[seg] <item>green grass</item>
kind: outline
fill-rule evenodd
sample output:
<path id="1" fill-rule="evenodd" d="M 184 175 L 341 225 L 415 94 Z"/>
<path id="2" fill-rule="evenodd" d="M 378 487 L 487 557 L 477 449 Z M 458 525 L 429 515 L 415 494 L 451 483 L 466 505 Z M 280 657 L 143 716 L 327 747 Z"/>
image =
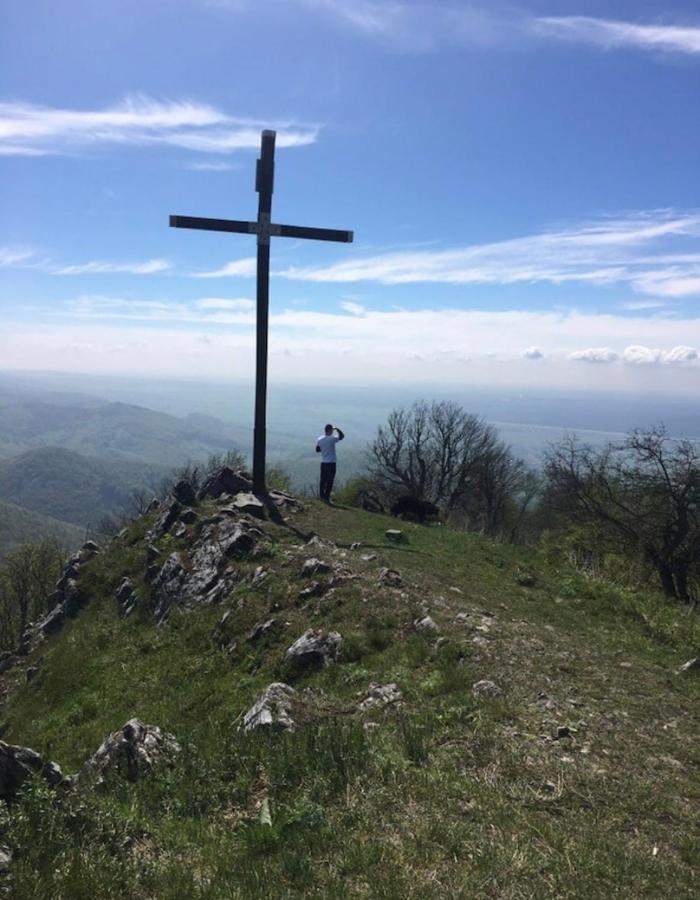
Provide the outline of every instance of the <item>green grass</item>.
<path id="1" fill-rule="evenodd" d="M 40 647 L 41 672 L 27 685 L 18 672 L 2 713 L 3 739 L 32 746 L 73 772 L 106 736 L 134 715 L 174 733 L 186 749 L 173 768 L 157 769 L 134 786 L 111 778 L 103 793 L 53 793 L 37 782 L 0 819 L 0 841 L 15 848 L 12 893 L 18 898 L 175 897 L 215 898 L 284 897 L 689 898 L 697 894 L 698 837 L 694 817 L 698 797 L 697 676 L 676 676 L 673 671 L 698 649 L 697 621 L 655 597 L 586 577 L 536 549 L 504 546 L 439 527 L 403 526 L 408 542 L 393 546 L 383 536 L 396 520 L 312 503 L 294 520 L 297 528 L 337 542 L 340 548 L 304 548 L 297 534 L 266 525 L 272 539 L 261 557 L 240 562 L 237 586 L 221 607 L 175 613 L 167 625 L 156 629 L 146 606 L 127 621 L 119 620 L 113 590 L 127 573 L 145 598 L 143 520 L 90 565 L 83 578 L 95 600 L 63 632 Z M 239 728 L 241 716 L 268 682 L 289 678 L 283 652 L 306 628 L 337 628 L 345 638 L 340 663 L 293 680 L 307 710 L 296 734 L 244 735 Z M 356 576 L 325 597 L 300 604 L 300 561 L 312 555 L 343 564 Z M 370 682 L 397 682 L 405 697 L 401 707 L 360 714 L 356 709 Z M 254 648 L 244 638 L 252 625 L 272 616 L 286 625 Z M 229 607 L 229 635 L 237 649 L 230 655 L 212 643 L 212 630 Z M 416 632 L 412 623 L 427 608 L 448 642 L 436 648 L 435 635 Z M 503 688 L 495 698 L 474 698 L 470 686 L 484 677 Z M 401 572 L 403 588 L 390 590 L 377 579 L 382 565 Z M 271 574 L 253 586 L 245 577 L 260 564 Z M 187 548 L 169 537 L 162 549 Z M 555 739 L 564 724 L 572 736 Z"/>

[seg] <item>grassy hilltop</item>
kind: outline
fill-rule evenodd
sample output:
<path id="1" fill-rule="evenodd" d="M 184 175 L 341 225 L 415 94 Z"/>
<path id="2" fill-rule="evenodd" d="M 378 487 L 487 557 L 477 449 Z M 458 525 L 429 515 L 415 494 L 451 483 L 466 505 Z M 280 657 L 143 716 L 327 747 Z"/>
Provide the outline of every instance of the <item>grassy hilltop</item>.
<path id="1" fill-rule="evenodd" d="M 675 673 L 698 649 L 697 619 L 657 598 L 587 577 L 540 550 L 507 546 L 441 527 L 401 524 L 406 540 L 394 545 L 384 537 L 397 520 L 309 501 L 287 529 L 267 522 L 260 526 L 269 536 L 253 557 L 238 562 L 234 589 L 222 603 L 189 611 L 177 611 L 159 628 L 147 603 L 120 620 L 114 588 L 128 574 L 141 597 L 148 597 L 143 542 L 154 516 L 142 518 L 86 565 L 79 582 L 93 600 L 27 660 L 39 673 L 26 683 L 25 664 L 2 676 L 1 739 L 31 747 L 72 773 L 114 731 L 134 716 L 174 734 L 184 748 L 174 767 L 158 766 L 134 785 L 114 777 L 102 792 L 53 792 L 38 780 L 0 817 L 0 842 L 13 849 L 12 889 L 16 898 L 247 898 L 252 897 L 681 898 L 697 896 L 700 844 L 695 827 L 698 797 L 698 672 Z M 295 732 L 243 733 L 241 718 L 268 683 L 287 680 L 297 690 L 301 709 Z M 343 639 L 339 660 L 312 674 L 294 674 L 285 662 L 285 650 L 310 626 L 337 630 Z M 372 682 L 397 684 L 403 702 L 364 712 L 357 709 Z M 311 580 L 301 576 L 301 565 L 311 556 L 337 567 L 335 574 L 316 576 L 321 596 L 299 597 Z M 256 644 L 246 639 L 252 627 L 274 616 L 281 626 Z M 166 535 L 156 541 L 165 555 L 188 547 L 191 538 Z M 226 650 L 211 638 L 223 613 L 229 610 Z M 497 696 L 475 695 L 472 685 L 486 678 L 497 685 Z M 209 500 L 197 506 L 200 524 L 217 506 Z M 421 630 L 413 624 L 428 613 L 438 630 Z M 381 569 L 397 570 L 402 583 L 389 584 Z M 322 539 L 306 547 L 311 531 Z M 343 577 L 324 593 L 339 571 Z"/>

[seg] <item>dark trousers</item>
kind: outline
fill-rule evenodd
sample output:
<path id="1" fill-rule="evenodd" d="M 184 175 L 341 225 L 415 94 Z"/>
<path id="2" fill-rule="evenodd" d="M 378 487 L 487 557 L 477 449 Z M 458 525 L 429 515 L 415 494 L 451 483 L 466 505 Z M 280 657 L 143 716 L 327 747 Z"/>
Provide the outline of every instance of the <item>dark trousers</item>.
<path id="1" fill-rule="evenodd" d="M 336 472 L 336 463 L 321 463 L 320 470 L 320 496 L 322 500 L 329 501 L 333 485 Z"/>

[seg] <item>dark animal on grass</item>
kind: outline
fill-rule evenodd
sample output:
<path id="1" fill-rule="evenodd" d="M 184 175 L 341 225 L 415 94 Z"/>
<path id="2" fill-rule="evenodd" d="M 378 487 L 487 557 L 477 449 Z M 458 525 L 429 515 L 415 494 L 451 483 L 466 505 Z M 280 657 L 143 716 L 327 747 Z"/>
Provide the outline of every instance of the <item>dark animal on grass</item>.
<path id="1" fill-rule="evenodd" d="M 410 495 L 404 495 L 397 500 L 391 508 L 391 513 L 393 516 L 407 520 L 416 521 L 422 524 L 430 520 L 437 519 L 439 512 L 438 508 L 432 503 L 428 501 L 420 500 Z"/>

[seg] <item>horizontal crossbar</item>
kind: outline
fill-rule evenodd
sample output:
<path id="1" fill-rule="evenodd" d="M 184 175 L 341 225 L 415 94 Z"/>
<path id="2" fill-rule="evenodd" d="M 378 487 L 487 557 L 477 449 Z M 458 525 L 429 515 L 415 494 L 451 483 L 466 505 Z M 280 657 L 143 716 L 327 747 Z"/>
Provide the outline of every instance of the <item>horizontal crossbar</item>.
<path id="1" fill-rule="evenodd" d="M 253 222 L 195 217 L 171 215 L 169 219 L 170 227 L 204 230 L 219 231 L 233 233 L 241 233 L 248 234 L 257 232 L 257 223 Z"/>
<path id="2" fill-rule="evenodd" d="M 268 235 L 300 239 L 310 239 L 314 240 L 349 243 L 353 241 L 353 232 L 344 230 L 317 228 L 300 226 L 269 224 L 261 230 L 257 222 L 172 215 L 169 220 L 171 227 L 226 232 L 233 233 L 258 234 L 263 231 Z"/>
<path id="3" fill-rule="evenodd" d="M 285 237 L 349 243 L 353 241 L 353 232 L 341 230 L 285 225 L 279 225 L 279 236 Z"/>

